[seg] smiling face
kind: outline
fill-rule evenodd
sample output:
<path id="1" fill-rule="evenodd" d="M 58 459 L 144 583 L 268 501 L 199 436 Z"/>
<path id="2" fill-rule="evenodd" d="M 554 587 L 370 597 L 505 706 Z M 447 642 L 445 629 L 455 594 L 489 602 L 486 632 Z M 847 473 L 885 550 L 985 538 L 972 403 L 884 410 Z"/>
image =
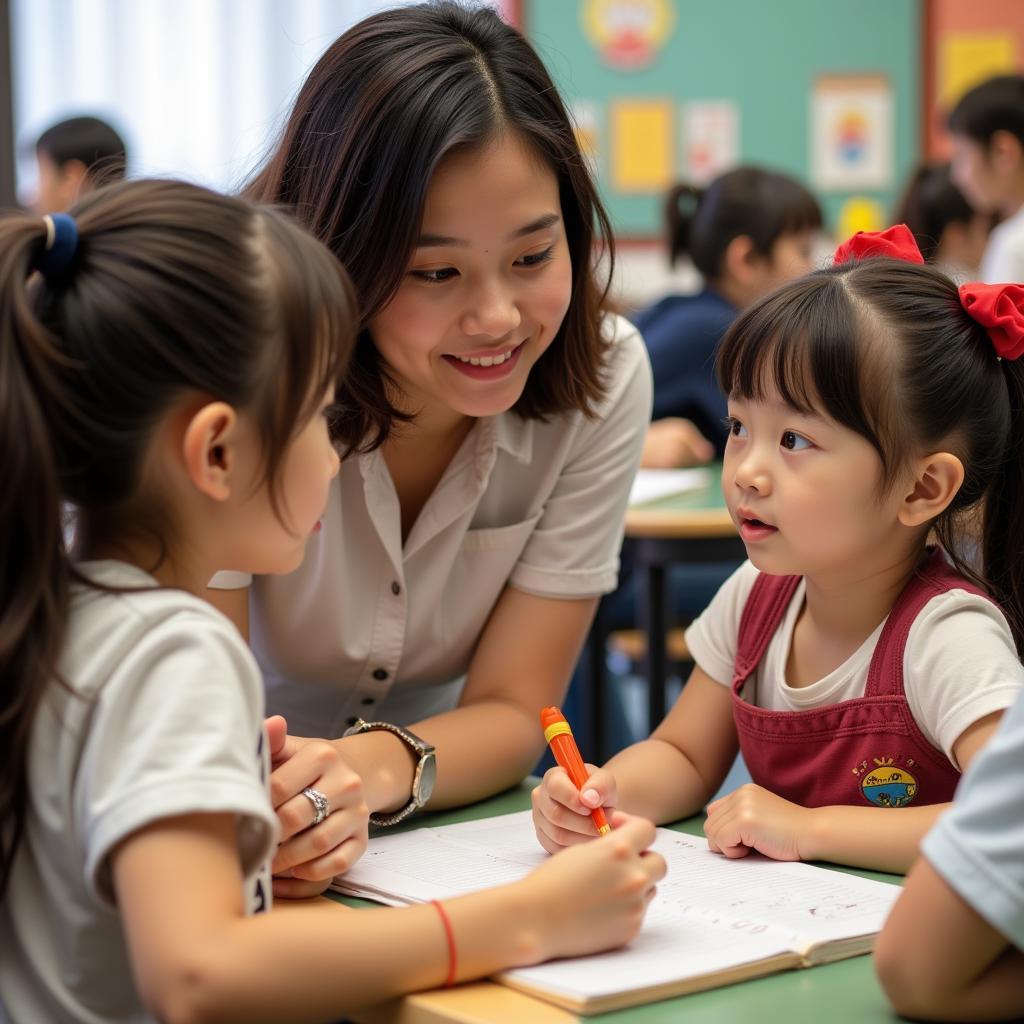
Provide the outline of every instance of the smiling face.
<path id="1" fill-rule="evenodd" d="M 863 437 L 826 416 L 801 412 L 784 402 L 776 390 L 768 389 L 762 401 L 729 396 L 730 431 L 724 457 L 722 481 L 725 500 L 752 562 L 763 572 L 824 577 L 844 577 L 869 571 L 874 564 L 888 564 L 907 538 L 897 519 L 902 492 L 898 485 L 881 494 L 882 464 L 873 446 Z"/>
<path id="2" fill-rule="evenodd" d="M 521 396 L 531 369 L 555 337 L 570 304 L 572 269 L 561 212 L 556 174 L 515 135 L 504 134 L 482 149 L 451 154 L 442 161 L 428 189 L 418 241 L 396 295 L 368 324 L 374 342 L 401 391 L 396 402 L 403 410 L 437 419 L 490 416 L 510 409 Z"/>

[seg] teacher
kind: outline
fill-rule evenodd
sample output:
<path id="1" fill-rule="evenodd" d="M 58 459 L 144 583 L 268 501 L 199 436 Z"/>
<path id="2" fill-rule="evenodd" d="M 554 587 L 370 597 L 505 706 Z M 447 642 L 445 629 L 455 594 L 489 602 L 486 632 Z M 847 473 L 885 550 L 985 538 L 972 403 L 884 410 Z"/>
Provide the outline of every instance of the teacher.
<path id="1" fill-rule="evenodd" d="M 602 310 L 604 291 L 593 270 L 595 242 L 610 240 L 610 228 L 562 101 L 536 52 L 491 10 L 441 2 L 385 11 L 359 23 L 328 48 L 301 90 L 278 146 L 248 190 L 251 196 L 289 208 L 346 266 L 358 292 L 363 325 L 346 382 L 338 393 L 333 429 L 344 458 L 321 524 L 300 569 L 289 576 L 256 578 L 251 586 L 251 640 L 265 675 L 269 710 L 287 718 L 286 764 L 275 773 L 275 797 L 289 836 L 275 864 L 304 879 L 327 878 L 348 866 L 345 815 L 335 814 L 360 791 L 375 824 L 398 821 L 427 801 L 432 809 L 469 803 L 518 783 L 536 762 L 543 744 L 537 712 L 562 698 L 600 595 L 615 589 L 624 513 L 651 410 L 650 372 L 642 339 L 627 321 Z M 330 744 L 297 740 L 293 735 L 326 737 Z"/>

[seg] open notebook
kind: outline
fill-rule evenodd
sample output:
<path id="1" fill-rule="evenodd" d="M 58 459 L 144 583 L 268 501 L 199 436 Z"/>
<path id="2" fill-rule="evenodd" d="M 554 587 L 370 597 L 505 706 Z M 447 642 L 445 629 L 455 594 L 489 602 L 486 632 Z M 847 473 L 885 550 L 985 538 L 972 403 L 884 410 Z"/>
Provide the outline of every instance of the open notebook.
<path id="1" fill-rule="evenodd" d="M 806 864 L 773 862 L 755 855 L 734 862 L 709 852 L 705 839 L 659 828 L 655 847 L 668 861 L 668 873 L 648 911 L 642 931 L 629 946 L 608 953 L 558 961 L 500 974 L 496 980 L 578 1013 L 597 1013 L 719 986 L 789 968 L 806 967 L 868 952 L 900 887 Z M 519 879 L 548 856 L 536 843 L 529 811 L 372 839 L 367 854 L 351 871 L 333 882 L 337 891 L 394 905 L 446 898 Z"/>

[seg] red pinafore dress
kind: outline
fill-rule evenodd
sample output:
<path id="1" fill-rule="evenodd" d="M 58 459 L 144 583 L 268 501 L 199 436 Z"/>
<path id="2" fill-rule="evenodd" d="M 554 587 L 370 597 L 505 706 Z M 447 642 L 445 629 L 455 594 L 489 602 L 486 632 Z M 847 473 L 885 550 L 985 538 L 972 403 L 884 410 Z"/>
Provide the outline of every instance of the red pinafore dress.
<path id="1" fill-rule="evenodd" d="M 886 621 L 871 660 L 864 696 L 819 708 L 796 711 L 762 710 L 743 697 L 744 684 L 755 670 L 783 618 L 801 577 L 759 575 L 742 613 L 732 688 L 734 717 L 743 756 L 754 782 L 801 806 L 851 805 L 893 807 L 950 802 L 961 775 L 941 750 L 933 746 L 917 726 L 904 693 L 904 652 L 911 625 L 928 601 L 952 588 L 986 596 L 954 571 L 938 548 L 934 550 L 921 570 L 903 590 Z"/>

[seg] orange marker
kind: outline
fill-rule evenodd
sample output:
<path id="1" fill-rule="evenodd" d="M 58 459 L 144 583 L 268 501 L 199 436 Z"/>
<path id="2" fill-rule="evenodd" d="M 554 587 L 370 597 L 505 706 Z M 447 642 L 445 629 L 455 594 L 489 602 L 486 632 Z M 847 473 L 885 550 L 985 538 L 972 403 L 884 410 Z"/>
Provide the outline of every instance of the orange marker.
<path id="1" fill-rule="evenodd" d="M 544 730 L 544 738 L 549 745 L 557 762 L 567 773 L 578 790 L 582 790 L 589 777 L 569 725 L 558 707 L 546 707 L 541 712 L 541 723 Z M 600 834 L 609 832 L 610 828 L 602 807 L 591 809 L 591 816 Z"/>

